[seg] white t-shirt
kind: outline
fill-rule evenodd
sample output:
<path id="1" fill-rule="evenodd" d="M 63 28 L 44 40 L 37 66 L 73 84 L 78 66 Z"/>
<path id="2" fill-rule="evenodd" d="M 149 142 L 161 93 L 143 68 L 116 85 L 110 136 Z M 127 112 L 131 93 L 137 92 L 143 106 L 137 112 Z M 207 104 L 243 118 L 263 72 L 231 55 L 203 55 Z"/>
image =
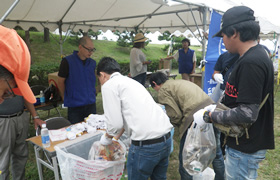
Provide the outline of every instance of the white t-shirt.
<path id="1" fill-rule="evenodd" d="M 145 140 L 157 138 L 161 137 L 169 132 L 173 127 L 168 117 L 164 112 L 160 106 L 155 102 L 149 92 L 145 89 L 143 85 L 132 79 L 115 72 L 113 73 L 108 81 L 104 83 L 101 89 L 103 102 L 104 114 L 106 118 L 107 132 L 110 135 L 114 136 L 119 133 L 124 126 L 127 135 L 130 136 L 131 140 Z"/>
<path id="2" fill-rule="evenodd" d="M 144 53 L 143 53 L 141 49 L 137 48 L 132 48 L 130 54 L 130 71 L 131 77 L 134 77 L 140 74 L 147 72 L 147 64 L 144 65 L 143 62 L 146 61 L 146 57 Z"/>

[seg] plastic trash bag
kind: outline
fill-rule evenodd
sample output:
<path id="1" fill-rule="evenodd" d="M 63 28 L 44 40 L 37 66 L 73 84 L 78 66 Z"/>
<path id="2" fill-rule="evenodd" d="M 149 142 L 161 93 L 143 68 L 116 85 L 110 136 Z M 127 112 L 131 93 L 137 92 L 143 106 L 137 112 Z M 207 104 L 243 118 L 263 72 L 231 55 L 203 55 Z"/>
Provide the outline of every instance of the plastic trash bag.
<path id="1" fill-rule="evenodd" d="M 94 142 L 99 141 L 103 133 L 99 131 L 91 134 L 86 134 L 73 140 L 62 143 L 55 146 L 57 157 L 59 164 L 60 173 L 63 180 L 75 180 L 79 179 L 88 180 L 102 180 L 100 179 L 109 180 L 107 179 L 114 180 L 120 180 L 123 174 L 126 159 L 122 159 L 118 161 L 108 161 L 92 160 L 88 160 L 89 152 Z M 124 144 L 121 145 L 125 148 Z"/>
<path id="2" fill-rule="evenodd" d="M 201 127 L 196 126 L 194 122 L 190 128 L 189 128 L 185 142 L 183 152 L 183 166 L 190 175 L 193 175 L 198 174 L 204 171 L 213 160 L 215 158 L 216 154 L 216 141 L 213 128 L 213 124 L 207 123 Z"/>
<path id="3" fill-rule="evenodd" d="M 98 141 L 94 142 L 90 150 L 89 155 L 89 160 L 93 160 L 110 161 L 114 161 L 125 160 L 125 157 L 126 149 L 124 145 L 123 146 L 117 141 L 112 141 L 112 144 L 108 145 L 103 145 L 99 142 L 101 141 Z"/>

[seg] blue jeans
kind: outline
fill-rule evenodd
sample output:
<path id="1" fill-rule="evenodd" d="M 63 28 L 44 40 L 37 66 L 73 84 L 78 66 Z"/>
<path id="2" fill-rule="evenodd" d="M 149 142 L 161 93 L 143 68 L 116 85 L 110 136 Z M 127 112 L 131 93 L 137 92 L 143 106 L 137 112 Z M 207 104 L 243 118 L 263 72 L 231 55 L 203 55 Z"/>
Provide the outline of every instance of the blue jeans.
<path id="1" fill-rule="evenodd" d="M 220 133 L 215 127 L 214 130 L 217 145 L 216 150 L 216 156 L 212 163 L 214 171 L 215 171 L 215 180 L 224 180 L 225 178 L 225 169 L 224 160 L 222 152 L 220 145 Z M 183 159 L 182 154 L 186 137 L 188 130 L 186 130 L 186 131 L 182 137 L 180 142 L 179 161 L 179 172 L 181 176 L 181 180 L 191 180 L 193 179 L 191 175 L 189 174 L 188 173 L 183 166 Z"/>
<path id="2" fill-rule="evenodd" d="M 225 180 L 225 168 L 224 159 L 221 147 L 220 138 L 221 133 L 218 129 L 213 126 L 216 140 L 216 156 L 212 163 L 215 174 L 215 180 Z"/>
<path id="3" fill-rule="evenodd" d="M 229 147 L 226 147 L 226 159 L 225 163 L 226 169 L 226 176 L 227 180 L 252 180 L 257 179 L 257 171 L 259 167 L 259 163 L 263 160 L 265 159 L 266 150 L 260 150 L 254 153 L 249 153 L 251 154 L 241 152 L 237 150 L 233 149 Z"/>
<path id="4" fill-rule="evenodd" d="M 167 179 L 166 175 L 169 161 L 169 157 L 171 146 L 171 137 L 170 137 L 164 142 L 148 145 L 136 146 L 132 144 L 131 145 L 129 149 L 129 152 L 127 162 L 127 166 L 128 180 L 146 180 L 151 177 L 151 180 L 165 180 Z"/>
<path id="5" fill-rule="evenodd" d="M 96 103 L 92 104 L 86 105 L 85 106 L 75 107 L 68 107 L 68 120 L 73 124 L 78 123 L 85 120 L 84 119 L 84 118 L 89 116 L 91 114 L 96 114 Z"/>
<path id="6" fill-rule="evenodd" d="M 145 86 L 146 78 L 146 72 L 141 74 L 140 74 L 132 78 L 133 79 L 137 81 L 143 85 L 144 86 Z"/>

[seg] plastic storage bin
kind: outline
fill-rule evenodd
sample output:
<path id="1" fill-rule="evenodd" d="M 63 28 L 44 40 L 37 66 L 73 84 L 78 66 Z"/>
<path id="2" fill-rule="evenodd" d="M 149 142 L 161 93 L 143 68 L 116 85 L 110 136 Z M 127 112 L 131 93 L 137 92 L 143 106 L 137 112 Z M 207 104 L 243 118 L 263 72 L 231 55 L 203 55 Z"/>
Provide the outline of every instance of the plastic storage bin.
<path id="1" fill-rule="evenodd" d="M 88 155 L 92 145 L 94 141 L 99 141 L 103 133 L 98 131 L 98 132 L 91 134 L 86 134 L 71 141 L 67 141 L 56 146 L 55 147 L 60 168 L 61 176 L 63 180 L 73 180 L 77 179 L 90 180 L 108 180 L 106 179 L 119 180 L 123 173 L 125 162 L 125 160 L 119 161 L 106 161 L 88 160 Z"/>

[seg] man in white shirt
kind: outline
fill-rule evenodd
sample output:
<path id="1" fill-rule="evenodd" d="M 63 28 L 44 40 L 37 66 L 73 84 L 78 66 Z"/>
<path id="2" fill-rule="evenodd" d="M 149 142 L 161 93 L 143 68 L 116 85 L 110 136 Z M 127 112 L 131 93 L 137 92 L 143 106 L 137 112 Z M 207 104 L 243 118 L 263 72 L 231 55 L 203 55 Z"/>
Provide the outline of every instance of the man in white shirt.
<path id="1" fill-rule="evenodd" d="M 134 80 L 120 74 L 120 66 L 115 60 L 109 57 L 106 57 L 101 59 L 97 67 L 97 75 L 102 86 L 101 89 L 103 101 L 103 107 L 106 118 L 107 129 L 107 133 L 101 137 L 101 144 L 106 145 L 110 144 L 112 137 L 120 133 L 123 128 L 132 141 L 129 151 L 127 163 L 128 180 L 138 180 L 149 179 L 147 178 L 162 180 L 166 179 L 166 175 L 169 159 L 171 144 L 170 132 L 173 126 L 171 124 L 168 117 L 161 108 L 153 99 L 147 90 L 141 84 Z"/>

